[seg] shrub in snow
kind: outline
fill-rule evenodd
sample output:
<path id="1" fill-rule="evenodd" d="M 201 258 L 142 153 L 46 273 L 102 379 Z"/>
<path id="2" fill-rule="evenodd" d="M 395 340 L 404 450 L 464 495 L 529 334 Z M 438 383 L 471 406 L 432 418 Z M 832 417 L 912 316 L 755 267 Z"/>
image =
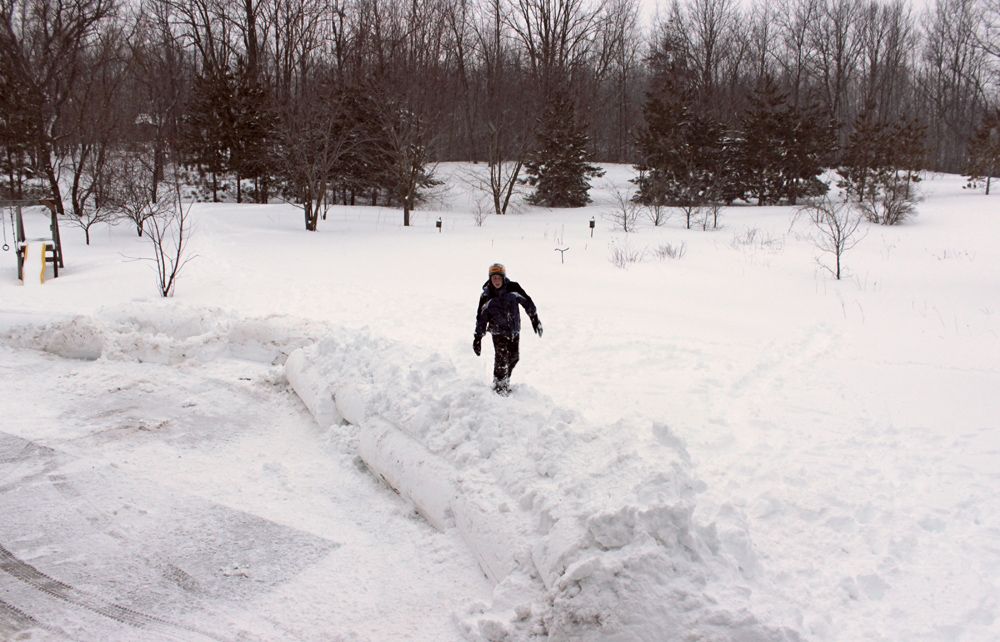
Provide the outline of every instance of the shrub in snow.
<path id="1" fill-rule="evenodd" d="M 894 178 L 882 185 L 880 189 L 870 192 L 857 203 L 856 207 L 869 222 L 882 225 L 895 225 L 909 219 L 915 214 L 917 198 L 915 187 L 904 179 Z"/>
<path id="2" fill-rule="evenodd" d="M 662 261 L 666 259 L 681 259 L 686 253 L 686 243 L 682 241 L 677 245 L 673 245 L 670 243 L 663 243 L 653 249 L 652 252 L 658 259 Z"/>
<path id="3" fill-rule="evenodd" d="M 754 227 L 744 230 L 742 234 L 734 234 L 731 244 L 732 249 L 747 248 L 757 250 L 780 250 L 783 246 L 783 240 L 779 238 L 774 237 L 758 228 Z"/>
<path id="4" fill-rule="evenodd" d="M 633 248 L 628 244 L 619 245 L 613 242 L 609 250 L 610 254 L 609 259 L 613 265 L 621 269 L 626 269 L 629 265 L 640 262 L 644 259 L 645 251 Z"/>

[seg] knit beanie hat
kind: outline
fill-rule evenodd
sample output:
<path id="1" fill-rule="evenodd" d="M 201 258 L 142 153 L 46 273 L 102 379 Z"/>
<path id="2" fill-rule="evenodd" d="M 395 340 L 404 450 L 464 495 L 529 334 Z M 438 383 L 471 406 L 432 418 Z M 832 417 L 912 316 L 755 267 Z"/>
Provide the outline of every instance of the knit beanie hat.
<path id="1" fill-rule="evenodd" d="M 503 277 L 506 275 L 504 265 L 500 263 L 495 263 L 490 266 L 488 271 L 489 277 L 496 275 Z"/>

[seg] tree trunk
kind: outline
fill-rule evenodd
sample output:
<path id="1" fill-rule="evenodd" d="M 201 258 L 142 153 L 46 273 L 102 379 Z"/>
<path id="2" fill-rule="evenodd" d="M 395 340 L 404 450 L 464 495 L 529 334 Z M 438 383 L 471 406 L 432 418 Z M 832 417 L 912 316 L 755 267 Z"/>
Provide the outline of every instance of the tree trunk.
<path id="1" fill-rule="evenodd" d="M 55 201 L 57 213 L 59 215 L 65 215 L 65 209 L 62 200 L 60 186 L 53 167 L 49 153 L 46 146 L 43 150 L 44 161 L 43 159 L 44 172 L 47 178 L 52 192 L 52 196 Z"/>
<path id="2" fill-rule="evenodd" d="M 18 199 L 22 198 L 22 193 L 20 177 L 19 175 L 16 182 L 14 169 L 15 165 L 13 153 L 9 147 L 6 151 L 8 166 L 9 184 L 13 192 L 12 197 Z M 20 174 L 21 162 L 17 163 L 18 168 L 18 174 Z"/>
<path id="3" fill-rule="evenodd" d="M 158 199 L 158 195 L 159 183 L 164 179 L 164 154 L 162 141 L 158 139 L 154 142 L 152 183 L 152 193 L 150 203 L 156 203 Z"/>
<path id="4" fill-rule="evenodd" d="M 305 217 L 305 227 L 306 231 L 316 231 L 316 219 L 311 191 L 307 189 L 303 197 L 303 206 Z"/>
<path id="5" fill-rule="evenodd" d="M 307 231 L 317 231 L 317 222 L 316 213 L 312 201 L 308 201 L 304 203 L 305 213 L 305 225 Z"/>
<path id="6" fill-rule="evenodd" d="M 74 184 L 71 188 L 71 206 L 74 215 L 81 218 L 83 217 L 83 204 L 80 200 L 78 195 L 77 180 L 74 178 Z"/>

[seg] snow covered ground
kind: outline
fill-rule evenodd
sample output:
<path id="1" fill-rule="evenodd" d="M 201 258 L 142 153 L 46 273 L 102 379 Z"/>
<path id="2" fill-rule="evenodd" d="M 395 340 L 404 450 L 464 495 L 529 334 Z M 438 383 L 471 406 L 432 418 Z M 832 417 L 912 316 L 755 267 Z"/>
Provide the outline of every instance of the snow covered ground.
<path id="1" fill-rule="evenodd" d="M 959 176 L 928 176 L 917 218 L 902 227 L 874 228 L 845 258 L 847 277 L 838 283 L 815 262 L 823 257 L 790 207 L 727 207 L 719 231 L 685 230 L 680 217 L 627 235 L 611 230 L 612 191 L 627 188 L 630 168 L 610 165 L 588 208 L 560 212 L 527 207 L 476 226 L 467 165 L 442 165 L 446 185 L 405 229 L 398 209 L 336 207 L 317 233 L 303 232 L 301 212 L 288 205 L 197 204 L 191 261 L 172 300 L 158 301 L 146 244 L 126 226 L 98 230 L 87 248 L 79 231 L 64 226 L 66 269 L 40 287 L 18 286 L 12 253 L 0 285 L 0 638 L 52 640 L 264 639 L 343 640 L 964 640 L 1000 640 L 1000 218 L 999 200 L 962 189 Z M 546 335 L 524 335 L 510 399 L 489 392 L 492 347 L 477 358 L 471 350 L 475 303 L 489 263 L 500 260 L 536 301 Z M 640 262 L 620 270 L 608 259 L 615 249 L 646 253 Z M 665 245 L 687 249 L 682 258 L 656 258 Z M 44 217 L 28 219 L 29 235 L 44 233 Z"/>

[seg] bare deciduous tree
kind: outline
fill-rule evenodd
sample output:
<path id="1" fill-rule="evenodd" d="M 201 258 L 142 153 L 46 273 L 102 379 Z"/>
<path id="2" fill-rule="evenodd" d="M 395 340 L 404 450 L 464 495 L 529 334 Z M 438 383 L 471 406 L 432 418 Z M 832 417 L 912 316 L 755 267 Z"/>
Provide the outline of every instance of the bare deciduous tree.
<path id="1" fill-rule="evenodd" d="M 813 227 L 812 241 L 818 249 L 833 256 L 835 264 L 831 267 L 816 258 L 819 265 L 840 280 L 842 271 L 842 259 L 845 252 L 853 248 L 864 238 L 865 234 L 861 227 L 862 217 L 859 212 L 845 202 L 832 200 L 829 196 L 823 196 L 812 203 L 798 209 L 792 224 L 793 226 L 800 216 L 806 216 Z"/>
<path id="2" fill-rule="evenodd" d="M 155 199 L 150 200 L 150 186 L 153 182 L 155 161 L 150 162 L 143 153 L 117 155 L 109 164 L 110 176 L 106 198 L 111 206 L 117 209 L 123 219 L 126 219 L 135 225 L 138 237 L 143 236 L 146 221 L 152 216 L 157 208 L 153 206 L 164 197 L 158 194 Z M 157 153 L 151 150 L 150 155 Z"/>
<path id="3" fill-rule="evenodd" d="M 85 244 L 89 246 L 91 243 L 91 236 L 93 228 L 100 224 L 112 224 L 117 220 L 119 215 L 118 210 L 114 207 L 112 202 L 104 200 L 87 206 L 80 210 L 79 214 L 74 213 L 68 217 L 71 224 L 79 228 L 84 232 L 85 238 Z"/>
<path id="4" fill-rule="evenodd" d="M 523 164 L 521 157 L 524 152 L 516 153 L 514 159 L 509 160 L 497 151 L 498 147 L 491 145 L 489 149 L 489 157 L 487 163 L 487 171 L 485 177 L 479 169 L 468 172 L 466 181 L 473 189 L 484 194 L 489 203 L 490 213 L 498 215 L 505 215 L 519 184 L 519 178 Z M 478 203 L 477 208 L 481 209 L 485 207 L 485 203 Z"/>
<path id="5" fill-rule="evenodd" d="M 709 203 L 699 208 L 697 215 L 700 220 L 702 230 L 706 231 L 710 229 L 715 230 L 719 229 L 719 220 L 722 209 L 722 205 L 718 203 Z"/>
<path id="6" fill-rule="evenodd" d="M 67 104 L 64 125 L 65 136 L 55 150 L 70 171 L 69 195 L 73 214 L 80 218 L 105 219 L 100 211 L 110 209 L 104 198 L 112 178 L 109 166 L 110 160 L 120 146 L 121 134 L 132 114 L 127 111 L 121 100 L 122 89 L 128 73 L 128 60 L 125 43 L 129 36 L 124 30 L 124 24 L 108 22 L 96 38 L 85 65 L 88 81 L 77 86 Z"/>
<path id="7" fill-rule="evenodd" d="M 987 83 L 987 54 L 978 32 L 983 24 L 978 0 L 937 0 L 926 16 L 923 32 L 922 64 L 916 78 L 926 105 L 925 116 L 929 126 L 931 162 L 934 166 L 955 171 L 963 166 L 965 159 L 963 142 L 986 105 L 985 95 Z"/>
<path id="8" fill-rule="evenodd" d="M 189 89 L 184 49 L 172 28 L 170 6 L 158 0 L 149 0 L 138 17 L 134 38 L 130 39 L 132 69 L 134 73 L 133 98 L 136 102 L 137 124 L 139 128 L 148 128 L 153 131 L 146 142 L 152 149 L 152 169 L 150 177 L 148 202 L 159 199 L 159 184 L 166 176 L 169 150 L 176 149 L 181 111 Z"/>
<path id="9" fill-rule="evenodd" d="M 652 224 L 656 227 L 664 225 L 670 218 L 671 211 L 668 207 L 657 201 L 653 201 L 653 202 L 645 206 L 647 217 Z"/>
<path id="10" fill-rule="evenodd" d="M 64 126 L 67 104 L 81 85 L 89 82 L 85 72 L 88 53 L 105 20 L 117 10 L 113 0 L 76 0 L 70 3 L 51 0 L 0 0 L 0 58 L 4 59 L 4 73 L 12 74 L 28 98 L 33 122 L 30 130 L 33 134 L 33 155 L 39 171 L 47 180 L 59 214 L 63 214 L 62 190 L 55 149 L 65 135 Z"/>
<path id="11" fill-rule="evenodd" d="M 857 32 L 857 23 L 861 8 L 861 0 L 826 0 L 822 10 L 810 26 L 809 45 L 815 52 L 815 68 L 814 73 L 819 84 L 823 102 L 829 116 L 842 123 L 849 121 L 848 112 L 849 84 L 855 72 L 860 47 Z"/>
<path id="12" fill-rule="evenodd" d="M 150 214 L 146 220 L 147 236 L 153 251 L 153 258 L 148 260 L 155 263 L 158 289 L 161 296 L 165 298 L 173 296 L 181 272 L 188 262 L 197 256 L 188 256 L 188 243 L 192 230 L 190 218 L 191 204 L 186 205 L 182 202 L 179 185 L 175 183 L 173 192 L 166 192 L 157 202 L 150 205 Z"/>
<path id="13" fill-rule="evenodd" d="M 332 95 L 327 94 L 310 97 L 303 97 L 289 105 L 282 117 L 278 135 L 281 149 L 280 160 L 282 173 L 288 180 L 295 197 L 303 209 L 306 231 L 317 231 L 322 204 L 330 202 L 327 195 L 334 169 L 349 148 L 351 142 L 341 120 L 342 113 Z"/>
<path id="14" fill-rule="evenodd" d="M 497 126 L 490 126 L 490 132 L 491 142 L 489 148 L 488 166 L 489 174 L 488 186 L 490 195 L 492 199 L 494 211 L 498 215 L 505 215 L 516 187 L 519 183 L 519 177 L 523 164 L 523 159 L 525 152 L 524 145 L 508 145 L 511 157 L 505 157 L 502 135 Z"/>
<path id="15" fill-rule="evenodd" d="M 615 228 L 627 233 L 635 231 L 639 217 L 644 207 L 634 200 L 632 195 L 624 192 L 618 189 L 612 189 L 615 205 L 614 209 L 607 211 L 604 216 Z"/>
<path id="16" fill-rule="evenodd" d="M 593 34 L 601 19 L 604 2 L 595 3 L 584 0 L 512 0 L 514 9 L 510 16 L 511 27 L 521 42 L 534 75 L 541 87 L 541 97 L 545 98 L 567 80 L 572 70 L 584 63 L 593 44 Z"/>
<path id="17" fill-rule="evenodd" d="M 808 35 L 810 26 L 818 17 L 821 10 L 821 0 L 783 0 L 772 17 L 777 21 L 781 42 L 781 53 L 776 58 L 790 86 L 789 96 L 793 106 L 798 107 L 809 73 L 810 66 L 814 65 L 814 50 L 810 45 Z M 767 25 L 759 25 L 759 29 L 767 29 Z"/>
<path id="18" fill-rule="evenodd" d="M 683 11 L 675 12 L 675 19 L 685 27 L 683 31 L 690 63 L 695 74 L 699 92 L 705 104 L 713 104 L 719 84 L 719 73 L 725 61 L 732 53 L 732 48 L 737 40 L 734 31 L 740 20 L 740 13 L 735 0 L 690 0 L 684 7 Z"/>
<path id="19" fill-rule="evenodd" d="M 388 149 L 390 181 L 394 195 L 403 206 L 403 226 L 410 226 L 410 213 L 415 207 L 420 189 L 434 185 L 439 183 L 433 177 L 434 170 L 428 166 L 431 162 L 430 147 L 424 124 L 417 114 L 402 106 L 394 108 L 391 104 L 384 114 L 383 129 L 387 136 Z"/>

